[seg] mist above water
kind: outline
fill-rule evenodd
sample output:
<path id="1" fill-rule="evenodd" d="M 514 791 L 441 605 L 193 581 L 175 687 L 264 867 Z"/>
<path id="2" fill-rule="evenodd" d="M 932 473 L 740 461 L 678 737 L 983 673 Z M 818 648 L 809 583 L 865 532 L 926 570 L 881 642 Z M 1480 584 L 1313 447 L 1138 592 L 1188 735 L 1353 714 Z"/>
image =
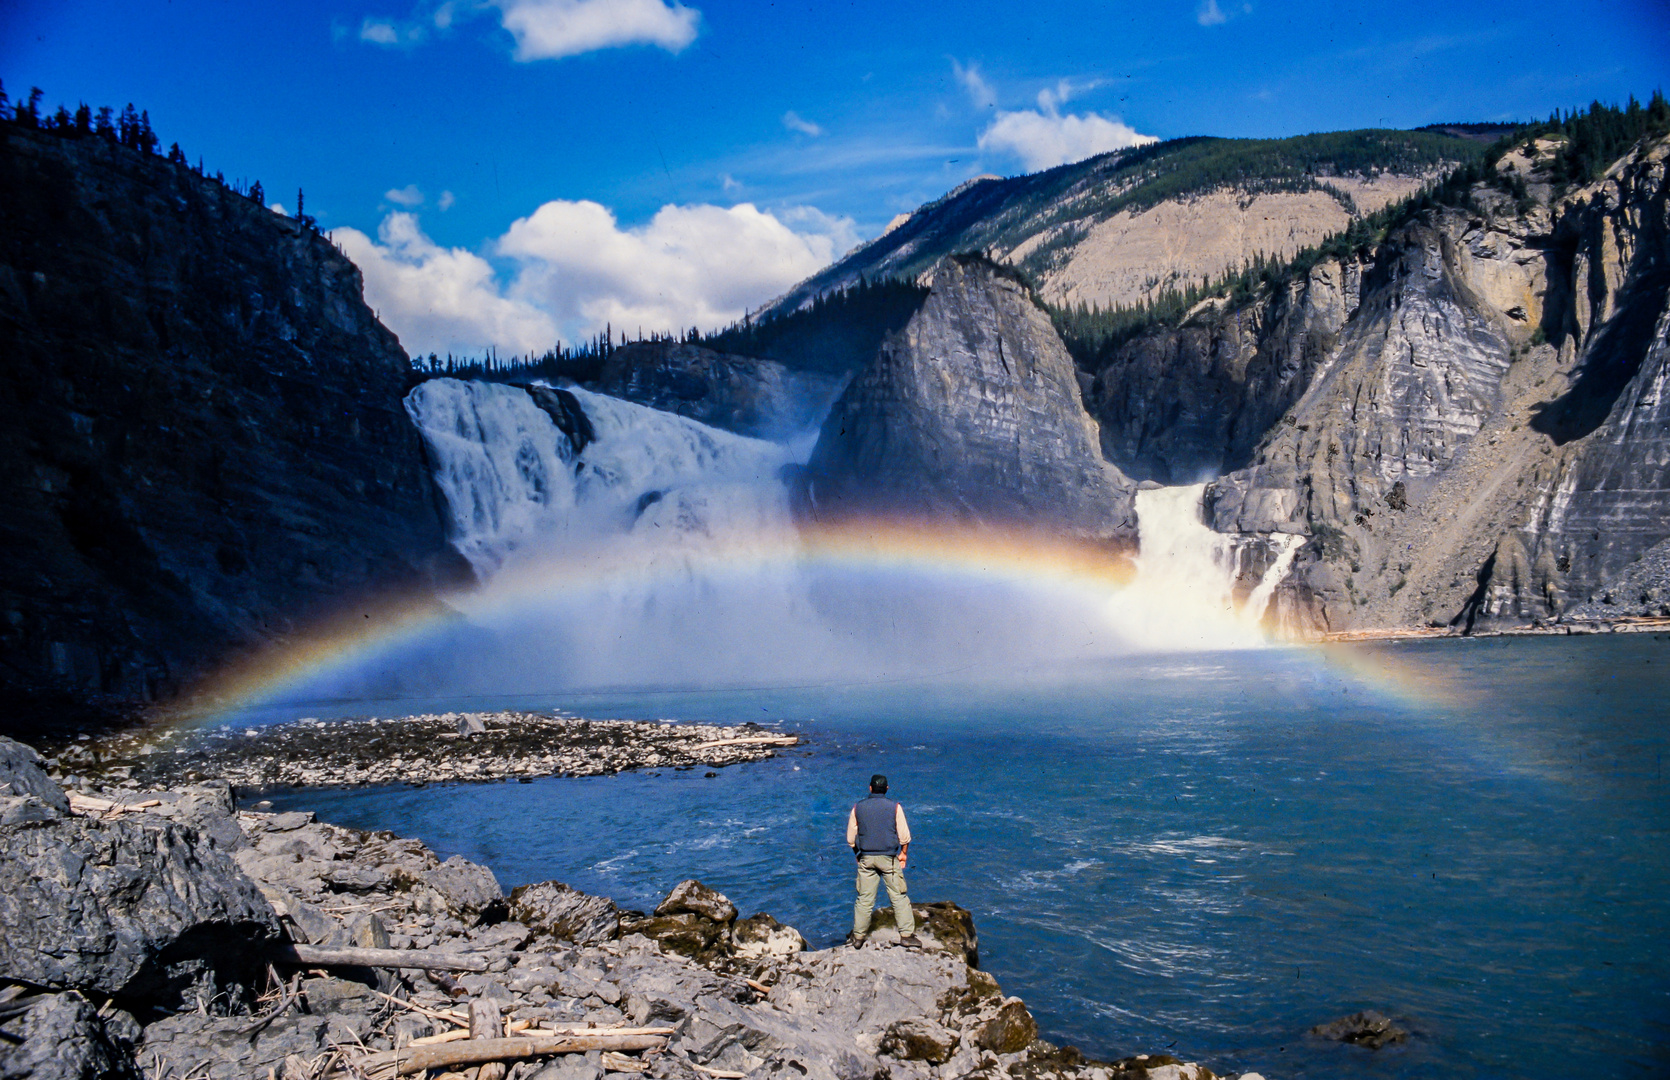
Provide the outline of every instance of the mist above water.
<path id="1" fill-rule="evenodd" d="M 572 389 L 596 436 L 579 449 L 525 390 L 512 386 L 438 379 L 416 387 L 406 404 L 430 449 L 456 544 L 482 579 L 479 588 L 448 599 L 463 618 L 414 646 L 355 672 L 330 692 L 383 694 L 408 692 L 531 693 L 598 687 L 783 686 L 951 675 L 1001 679 L 1068 662 L 1149 652 L 1249 647 L 1265 643 L 1257 624 L 1270 592 L 1256 593 L 1238 608 L 1232 595 L 1233 551 L 1199 519 L 1201 486 L 1142 492 L 1137 496 L 1143 547 L 1135 579 L 1125 586 L 1060 570 L 1044 551 L 986 550 L 947 533 L 943 559 L 902 554 L 885 530 L 832 558 L 816 551 L 794 521 L 784 467 L 805 463 L 816 431 L 785 442 L 752 439 L 604 395 Z"/>

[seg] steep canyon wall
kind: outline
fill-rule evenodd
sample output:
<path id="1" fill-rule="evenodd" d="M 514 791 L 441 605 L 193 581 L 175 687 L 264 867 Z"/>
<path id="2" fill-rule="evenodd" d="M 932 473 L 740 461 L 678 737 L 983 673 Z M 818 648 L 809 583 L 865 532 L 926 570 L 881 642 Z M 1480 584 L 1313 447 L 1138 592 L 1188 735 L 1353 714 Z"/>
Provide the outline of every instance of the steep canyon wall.
<path id="1" fill-rule="evenodd" d="M 232 651 L 285 635 L 300 621 L 361 594 L 396 586 L 421 588 L 467 571 L 447 544 L 423 448 L 401 405 L 410 369 L 399 343 L 363 303 L 359 272 L 325 237 L 181 166 L 96 139 L 71 140 L 0 124 L 0 351 L 7 373 L 0 385 L 0 527 L 0 676 L 11 728 L 92 703 L 120 712 L 167 695 Z"/>

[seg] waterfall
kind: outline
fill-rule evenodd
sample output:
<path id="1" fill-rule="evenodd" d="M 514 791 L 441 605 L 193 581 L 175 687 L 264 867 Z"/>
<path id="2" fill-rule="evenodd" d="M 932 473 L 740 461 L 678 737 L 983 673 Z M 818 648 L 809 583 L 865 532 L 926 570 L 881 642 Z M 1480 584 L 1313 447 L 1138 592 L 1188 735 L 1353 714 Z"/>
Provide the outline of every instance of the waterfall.
<path id="1" fill-rule="evenodd" d="M 967 673 L 993 676 L 1136 651 L 1184 651 L 1261 645 L 1260 620 L 1296 548 L 1296 538 L 1256 538 L 1274 549 L 1215 533 L 1200 520 L 1202 485 L 1144 491 L 1137 496 L 1141 550 L 1134 581 L 1090 588 L 1041 564 L 1029 573 L 948 556 L 944 567 L 899 563 L 883 548 L 832 561 L 809 558 L 792 510 L 786 469 L 807 460 L 815 431 L 787 443 L 742 437 L 680 416 L 576 388 L 556 389 L 434 379 L 411 391 L 406 406 L 428 447 L 455 545 L 476 569 L 481 586 L 448 599 L 463 617 L 401 659 L 402 670 L 449 690 L 551 692 L 577 687 L 744 686 Z M 1237 562 L 1268 568 L 1250 593 Z"/>
<path id="2" fill-rule="evenodd" d="M 1279 533 L 1249 537 L 1220 533 L 1206 525 L 1201 517 L 1205 484 L 1139 490 L 1136 499 L 1139 533 L 1138 576 L 1133 588 L 1145 600 L 1179 616 L 1169 621 L 1198 643 L 1211 626 L 1222 627 L 1226 621 L 1258 635 L 1275 591 L 1296 557 L 1303 538 Z M 1237 585 L 1250 576 L 1250 567 L 1259 554 L 1268 556 L 1265 568 L 1242 602 L 1236 601 Z"/>

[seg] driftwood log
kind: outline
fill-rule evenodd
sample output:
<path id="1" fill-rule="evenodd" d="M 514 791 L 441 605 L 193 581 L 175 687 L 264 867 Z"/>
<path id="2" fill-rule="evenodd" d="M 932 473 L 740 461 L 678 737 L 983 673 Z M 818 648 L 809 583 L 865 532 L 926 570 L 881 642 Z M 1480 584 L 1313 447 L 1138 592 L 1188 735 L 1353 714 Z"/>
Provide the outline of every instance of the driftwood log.
<path id="1" fill-rule="evenodd" d="M 469 1003 L 469 1033 L 471 1041 L 503 1041 L 506 1035 L 500 1004 L 495 1000 L 476 998 Z M 504 1080 L 507 1068 L 503 1061 L 493 1060 L 482 1064 L 474 1080 Z"/>
<path id="2" fill-rule="evenodd" d="M 489 962 L 485 957 L 443 953 L 425 950 L 407 950 L 340 947 L 322 947 L 302 944 L 284 943 L 275 948 L 272 956 L 280 962 L 310 966 L 347 966 L 385 968 L 404 968 L 485 972 Z"/>
<path id="3" fill-rule="evenodd" d="M 523 1037 L 492 1039 L 470 1039 L 452 1043 L 408 1048 L 377 1056 L 383 1061 L 364 1061 L 357 1063 L 368 1071 L 387 1061 L 396 1064 L 396 1074 L 402 1076 L 420 1074 L 431 1069 L 589 1052 L 593 1050 L 632 1052 L 662 1049 L 667 1041 L 664 1037 L 641 1035 L 589 1035 L 585 1036 Z"/>

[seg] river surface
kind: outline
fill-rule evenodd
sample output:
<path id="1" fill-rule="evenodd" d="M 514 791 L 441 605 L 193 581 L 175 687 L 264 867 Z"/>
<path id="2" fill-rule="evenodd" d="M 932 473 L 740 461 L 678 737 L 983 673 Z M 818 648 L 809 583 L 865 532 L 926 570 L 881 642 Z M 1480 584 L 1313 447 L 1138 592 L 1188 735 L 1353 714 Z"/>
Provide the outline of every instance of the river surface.
<path id="1" fill-rule="evenodd" d="M 1106 1058 L 1163 1050 L 1225 1071 L 1257 1070 L 1269 1078 L 1659 1076 L 1670 1074 L 1670 784 L 1662 769 L 1670 731 L 1670 634 L 1571 639 L 1522 638 L 1164 656 L 1085 665 L 1001 686 L 907 682 L 737 691 L 343 703 L 271 710 L 268 716 L 391 715 L 440 708 L 565 708 L 588 716 L 763 723 L 806 735 L 809 745 L 765 763 L 698 772 L 655 771 L 589 779 L 281 793 L 276 801 L 349 826 L 391 829 L 491 866 L 505 886 L 551 878 L 647 910 L 678 880 L 694 876 L 728 894 L 745 914 L 764 909 L 826 946 L 849 926 L 853 862 L 842 842 L 845 814 L 873 771 L 887 773 L 916 834 L 908 876 L 914 901 L 953 900 L 975 913 L 983 965 L 1032 1008 L 1046 1037 Z M 1410 1043 L 1373 1052 L 1307 1037 L 1309 1027 L 1367 1007 L 1397 1016 L 1416 1033 Z"/>

